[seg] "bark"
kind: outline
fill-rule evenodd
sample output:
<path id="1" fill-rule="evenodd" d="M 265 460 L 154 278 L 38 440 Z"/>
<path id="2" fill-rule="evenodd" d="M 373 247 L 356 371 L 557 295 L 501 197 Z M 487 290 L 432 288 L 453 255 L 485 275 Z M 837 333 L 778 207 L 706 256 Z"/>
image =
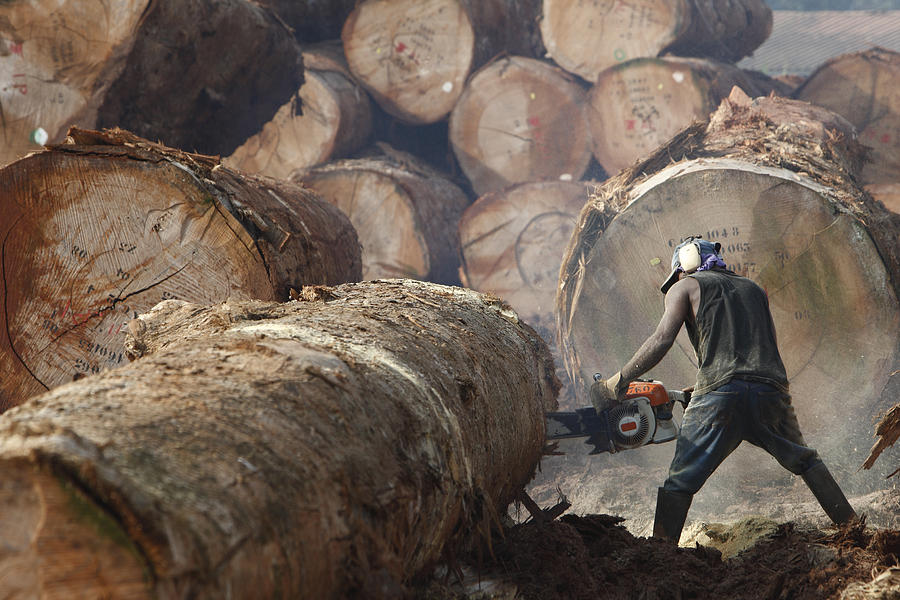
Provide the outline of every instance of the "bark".
<path id="1" fill-rule="evenodd" d="M 0 579 L 0 592 L 6 597 L 14 584 L 38 596 L 38 584 L 48 581 L 43 598 L 64 587 L 69 597 L 108 597 L 275 598 L 398 598 L 402 585 L 428 570 L 444 552 L 486 532 L 533 474 L 544 444 L 544 410 L 552 409 L 557 385 L 545 344 L 506 306 L 472 291 L 411 281 L 394 281 L 304 289 L 299 303 L 230 302 L 210 308 L 176 301 L 163 302 L 135 322 L 128 348 L 140 358 L 128 366 L 54 389 L 5 416 L 0 441 L 0 470 L 3 474 L 4 521 L 18 526 L 0 531 L 5 550 L 0 560 L 0 573 L 16 569 L 20 577 Z M 67 565 L 91 565 L 90 569 L 53 571 L 61 556 Z"/>
<path id="2" fill-rule="evenodd" d="M 5 409 L 39 392 L 81 376 L 123 363 L 123 341 L 127 321 L 164 299 L 175 298 L 199 302 L 221 302 L 229 297 L 287 300 L 290 288 L 315 283 L 332 284 L 360 279 L 360 250 L 353 227 L 344 215 L 307 189 L 239 175 L 219 165 L 216 159 L 161 147 L 121 130 L 95 131 L 72 129 L 68 142 L 29 156 L 0 170 L 0 201 L 5 220 L 0 224 L 3 325 L 0 330 L 0 408 Z"/>
<path id="3" fill-rule="evenodd" d="M 138 31 L 123 71 L 109 89 L 99 110 L 97 124 L 101 127 L 121 127 L 147 139 L 160 140 L 170 146 L 213 155 L 228 155 L 250 136 L 256 133 L 297 90 L 303 82 L 303 72 L 299 46 L 288 28 L 269 10 L 244 0 L 155 0 L 151 4 Z"/>
<path id="4" fill-rule="evenodd" d="M 861 142 L 871 148 L 870 161 L 863 169 L 861 176 L 863 184 L 888 184 L 900 181 L 900 98 L 896 92 L 900 87 L 900 53 L 880 48 L 874 48 L 863 52 L 843 55 L 828 61 L 807 78 L 805 82 L 793 93 L 795 98 L 825 107 L 843 116 L 856 127 Z"/>
<path id="5" fill-rule="evenodd" d="M 558 375 L 564 386 L 559 403 L 567 408 L 573 407 L 574 396 L 563 368 L 563 361 L 556 348 L 555 296 L 561 262 L 568 241 L 573 231 L 577 216 L 590 195 L 593 184 L 570 182 L 537 182 L 513 186 L 500 192 L 489 193 L 467 208 L 459 223 L 459 232 L 462 261 L 460 277 L 464 286 L 502 298 L 512 306 L 522 319 L 537 330 L 550 347 L 558 367 Z"/>
<path id="6" fill-rule="evenodd" d="M 458 283 L 459 247 L 457 232 L 458 222 L 469 201 L 464 192 L 447 177 L 410 155 L 380 144 L 377 149 L 370 149 L 368 157 L 342 160 L 296 172 L 291 179 L 310 188 L 343 211 L 349 218 L 358 233 L 362 249 L 362 277 L 366 280 L 384 278 L 405 277 L 449 284 Z"/>
<path id="7" fill-rule="evenodd" d="M 625 61 L 659 56 L 667 51 L 677 55 L 705 57 L 725 62 L 735 62 L 749 55 L 767 39 L 771 31 L 772 13 L 763 0 L 643 0 L 628 3 L 611 0 L 592 2 L 560 0 L 544 0 L 541 34 L 549 55 L 560 66 L 590 82 L 595 82 L 603 71 Z"/>
<path id="8" fill-rule="evenodd" d="M 358 0 L 255 0 L 256 3 L 269 9 L 291 28 L 297 40 L 302 44 L 317 43 L 339 38 L 344 22 L 358 3 Z"/>
<path id="9" fill-rule="evenodd" d="M 749 73 L 728 64 L 702 59 L 666 57 L 632 60 L 604 71 L 589 93 L 589 119 L 594 156 L 608 173 L 614 174 L 653 151 L 695 120 L 705 120 L 735 86 L 754 97 L 787 90 L 784 86 L 758 73 Z"/>
<path id="10" fill-rule="evenodd" d="M 797 412 L 806 433 L 827 436 L 823 444 L 845 454 L 857 445 L 870 418 L 884 403 L 884 386 L 897 361 L 900 337 L 898 222 L 857 185 L 856 178 L 863 153 L 850 124 L 830 111 L 804 103 L 773 97 L 750 100 L 735 93 L 709 120 L 686 129 L 654 154 L 604 184 L 582 211 L 563 263 L 557 307 L 562 350 L 582 398 L 593 372 L 611 373 L 625 362 L 651 332 L 664 307 L 658 289 L 668 274 L 672 248 L 686 235 L 697 234 L 722 243 L 725 262 L 734 270 L 757 281 L 767 290 Z M 649 375 L 673 386 L 692 384 L 696 367 L 692 348 L 683 332 L 671 351 Z"/>
<path id="11" fill-rule="evenodd" d="M 0 63 L 0 77 L 5 83 L 0 88 L 3 120 L 1 125 L 0 166 L 40 149 L 44 143 L 59 143 L 73 122 L 92 127 L 96 121 L 96 112 L 107 91 L 124 67 L 149 1 L 111 3 L 99 0 L 44 1 L 34 2 L 15 1 L 0 3 L 0 53 L 4 58 Z"/>
<path id="12" fill-rule="evenodd" d="M 586 104 L 587 96 L 582 85 L 564 71 L 545 62 L 529 58 L 512 56 L 500 58 L 486 66 L 473 75 L 450 116 L 449 127 L 450 142 L 461 168 L 478 195 L 500 190 L 512 184 L 549 179 L 579 180 L 585 172 L 591 160 L 590 139 L 587 123 Z"/>
<path id="13" fill-rule="evenodd" d="M 339 42 L 316 45 L 304 49 L 305 81 L 293 98 L 281 107 L 272 119 L 262 129 L 239 146 L 231 156 L 224 160 L 224 164 L 246 172 L 285 179 L 295 170 L 321 164 L 333 158 L 345 157 L 369 143 L 373 128 L 371 101 L 365 91 L 352 80 Z"/>

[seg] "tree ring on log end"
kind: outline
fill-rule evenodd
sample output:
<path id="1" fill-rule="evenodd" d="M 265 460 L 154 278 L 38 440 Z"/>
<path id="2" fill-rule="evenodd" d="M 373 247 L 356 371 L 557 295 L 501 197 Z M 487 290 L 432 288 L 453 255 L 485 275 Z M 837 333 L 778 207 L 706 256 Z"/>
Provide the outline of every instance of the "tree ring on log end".
<path id="1" fill-rule="evenodd" d="M 629 193 L 629 205 L 610 222 L 591 246 L 579 249 L 586 268 L 565 286 L 578 291 L 562 297 L 559 312 L 567 364 L 576 381 L 589 382 L 593 372 L 609 373 L 622 366 L 653 330 L 664 309 L 658 287 L 668 274 L 672 249 L 684 235 L 697 234 L 722 243 L 725 262 L 738 273 L 751 277 L 766 289 L 777 329 L 779 346 L 790 380 L 794 406 L 806 434 L 827 436 L 829 445 L 845 440 L 842 435 L 868 438 L 871 416 L 877 411 L 882 390 L 897 360 L 900 316 L 897 297 L 883 260 L 862 223 L 828 197 L 828 190 L 789 171 L 725 159 L 703 159 L 671 166 L 638 185 Z M 683 331 L 671 351 L 649 375 L 674 386 L 692 385 L 696 371 L 694 352 Z"/>

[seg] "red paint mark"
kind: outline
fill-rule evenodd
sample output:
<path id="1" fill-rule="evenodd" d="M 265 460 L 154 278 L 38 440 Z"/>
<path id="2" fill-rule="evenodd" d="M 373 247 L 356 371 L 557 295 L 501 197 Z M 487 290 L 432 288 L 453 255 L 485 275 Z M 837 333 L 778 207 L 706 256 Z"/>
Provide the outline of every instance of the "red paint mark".
<path id="1" fill-rule="evenodd" d="M 890 134 L 883 134 L 880 139 L 880 142 L 884 144 L 888 144 L 890 141 Z"/>
<path id="2" fill-rule="evenodd" d="M 401 53 L 407 48 L 405 44 L 402 42 L 398 42 L 395 48 L 395 52 Z"/>
<path id="3" fill-rule="evenodd" d="M 529 117 L 527 120 L 528 124 L 532 126 L 533 127 L 540 127 L 540 120 L 539 118 L 535 116 L 536 117 Z"/>
<path id="4" fill-rule="evenodd" d="M 627 132 L 635 129 L 636 120 L 627 119 L 625 122 Z"/>
<path id="5" fill-rule="evenodd" d="M 23 43 L 9 43 L 8 47 L 11 53 L 17 55 L 22 56 L 23 52 Z"/>
<path id="6" fill-rule="evenodd" d="M 69 310 L 71 304 L 71 300 L 69 300 L 64 308 L 64 310 L 60 318 L 65 318 L 65 317 Z"/>

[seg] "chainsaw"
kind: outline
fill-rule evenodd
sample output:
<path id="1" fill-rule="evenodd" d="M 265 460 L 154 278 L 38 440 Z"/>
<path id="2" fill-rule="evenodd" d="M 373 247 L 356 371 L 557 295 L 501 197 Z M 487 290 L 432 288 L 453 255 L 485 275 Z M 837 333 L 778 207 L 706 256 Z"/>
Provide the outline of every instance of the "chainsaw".
<path id="1" fill-rule="evenodd" d="M 615 453 L 621 450 L 637 448 L 645 445 L 663 443 L 675 439 L 679 432 L 678 425 L 674 422 L 672 410 L 676 401 L 686 407 L 690 399 L 690 392 L 667 390 L 661 382 L 650 380 L 636 380 L 629 384 L 624 399 L 619 403 L 614 403 L 598 411 L 594 406 L 577 409 L 571 412 L 546 412 L 547 440 L 587 437 L 585 443 L 594 446 L 589 455 L 604 452 Z M 595 381 L 600 380 L 600 374 L 594 374 Z"/>

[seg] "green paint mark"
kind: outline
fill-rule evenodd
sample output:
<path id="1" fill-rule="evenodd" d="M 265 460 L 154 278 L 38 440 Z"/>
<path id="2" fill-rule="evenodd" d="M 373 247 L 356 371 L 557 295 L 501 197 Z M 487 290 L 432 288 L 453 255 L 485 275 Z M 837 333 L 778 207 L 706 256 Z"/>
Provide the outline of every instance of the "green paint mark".
<path id="1" fill-rule="evenodd" d="M 615 60 L 620 62 L 625 60 L 626 58 L 626 54 L 624 50 L 620 48 L 616 48 L 613 55 L 615 59 Z"/>

